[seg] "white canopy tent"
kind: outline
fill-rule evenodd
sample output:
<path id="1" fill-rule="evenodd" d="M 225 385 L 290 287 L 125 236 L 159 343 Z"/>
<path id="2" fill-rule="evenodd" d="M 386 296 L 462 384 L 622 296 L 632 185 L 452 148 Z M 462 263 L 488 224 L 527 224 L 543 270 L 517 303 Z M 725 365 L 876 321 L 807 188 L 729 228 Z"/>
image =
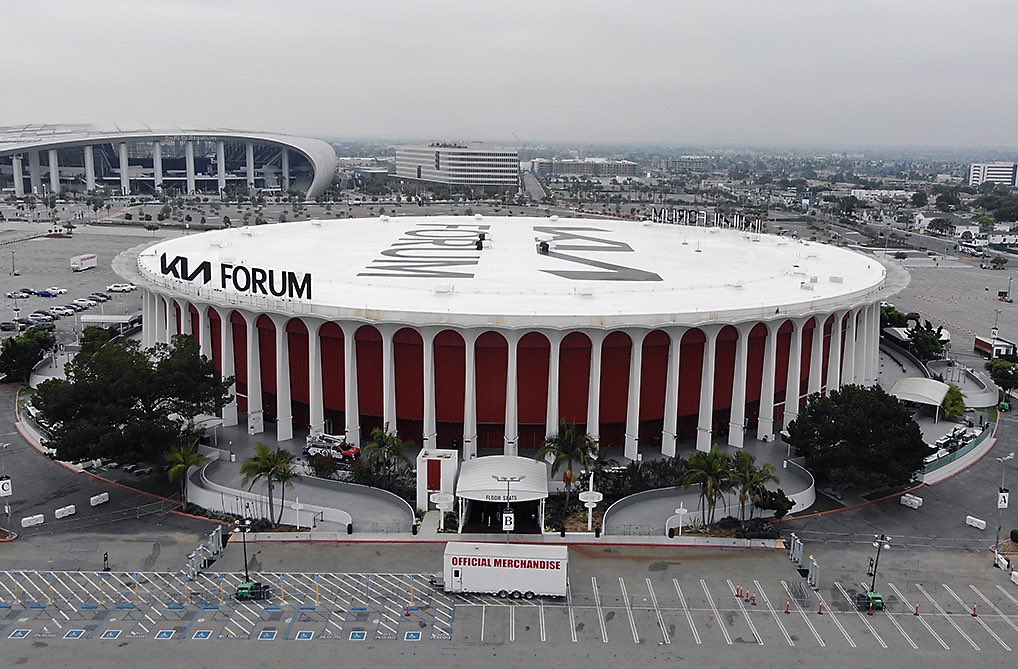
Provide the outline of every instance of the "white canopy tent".
<path id="1" fill-rule="evenodd" d="M 468 500 L 487 502 L 517 502 L 540 501 L 538 518 L 544 519 L 544 501 L 548 495 L 548 466 L 546 462 L 518 456 L 494 455 L 464 461 L 461 465 L 455 493 L 458 499 L 460 519 L 459 528 L 461 532 L 465 521 Z"/>
<path id="2" fill-rule="evenodd" d="M 899 379 L 889 393 L 901 400 L 936 407 L 936 418 L 939 422 L 939 410 L 950 387 L 948 384 L 932 379 L 917 377 Z"/>

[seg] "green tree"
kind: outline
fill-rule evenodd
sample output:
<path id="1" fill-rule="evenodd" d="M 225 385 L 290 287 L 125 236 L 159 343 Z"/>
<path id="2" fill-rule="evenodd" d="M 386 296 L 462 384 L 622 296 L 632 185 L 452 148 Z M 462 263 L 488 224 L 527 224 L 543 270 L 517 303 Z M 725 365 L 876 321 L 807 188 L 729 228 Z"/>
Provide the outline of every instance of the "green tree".
<path id="1" fill-rule="evenodd" d="M 328 455 L 318 454 L 308 456 L 307 462 L 314 476 L 320 478 L 331 479 L 339 469 L 337 459 Z"/>
<path id="2" fill-rule="evenodd" d="M 943 329 L 941 325 L 935 329 L 929 321 L 917 324 L 908 331 L 910 338 L 909 347 L 912 353 L 922 362 L 939 359 L 943 356 L 944 346 L 941 337 Z"/>
<path id="3" fill-rule="evenodd" d="M 717 503 L 732 486 L 732 457 L 718 450 L 716 446 L 712 446 L 709 452 L 697 452 L 689 458 L 682 484 L 686 486 L 698 485 L 700 489 L 700 502 L 702 518 L 702 522 L 706 525 L 713 523 Z"/>
<path id="4" fill-rule="evenodd" d="M 915 207 L 919 208 L 924 207 L 928 204 L 928 197 L 926 193 L 921 191 L 916 191 L 911 197 L 911 204 Z"/>
<path id="5" fill-rule="evenodd" d="M 881 329 L 888 327 L 907 327 L 908 323 L 906 314 L 898 310 L 894 306 L 882 306 L 880 315 L 881 319 L 880 325 Z"/>
<path id="6" fill-rule="evenodd" d="M 197 440 L 186 444 L 179 444 L 170 448 L 165 459 L 169 467 L 167 474 L 170 482 L 179 481 L 182 505 L 187 506 L 187 474 L 191 467 L 202 467 L 210 460 L 206 457 L 197 452 Z"/>
<path id="7" fill-rule="evenodd" d="M 561 423 L 558 435 L 548 436 L 535 455 L 535 460 L 546 461 L 551 456 L 551 472 L 554 477 L 564 465 L 563 480 L 565 484 L 565 503 L 563 507 L 562 522 L 564 527 L 565 518 L 568 511 L 573 484 L 578 478 L 573 465 L 578 465 L 583 468 L 587 468 L 594 459 L 598 449 L 598 444 L 591 436 L 585 433 L 581 433 L 574 423 Z"/>
<path id="8" fill-rule="evenodd" d="M 50 443 L 62 459 L 101 457 L 125 461 L 161 459 L 168 447 L 194 439 L 193 418 L 200 414 L 215 414 L 229 401 L 232 378 L 220 380 L 211 361 L 200 356 L 192 336 L 175 336 L 171 344 L 160 344 L 145 351 L 137 341 L 120 338 L 89 347 L 67 365 L 66 379 L 50 379 L 40 384 L 33 402 L 50 424 L 58 426 L 51 431 Z"/>
<path id="9" fill-rule="evenodd" d="M 19 335 L 4 340 L 0 346 L 0 374 L 6 375 L 8 379 L 21 382 L 27 382 L 33 369 L 43 358 L 46 352 L 52 349 L 56 342 L 55 336 L 50 332 L 32 328 Z"/>
<path id="10" fill-rule="evenodd" d="M 264 481 L 266 486 L 269 505 L 269 520 L 275 527 L 281 520 L 286 485 L 292 486 L 292 480 L 296 475 L 293 470 L 294 455 L 279 447 L 274 452 L 266 443 L 258 442 L 255 447 L 255 454 L 243 462 L 241 466 L 242 479 L 243 483 L 250 483 L 249 491 L 260 481 Z M 274 491 L 277 483 L 281 483 L 283 488 L 281 495 L 279 520 L 276 519 L 274 509 Z"/>
<path id="11" fill-rule="evenodd" d="M 1004 395 L 1008 395 L 1013 390 L 1018 387 L 1018 365 L 1008 361 L 997 358 L 989 361 L 985 363 L 985 367 L 988 371 L 993 382 Z"/>
<path id="12" fill-rule="evenodd" d="M 387 421 L 382 428 L 376 428 L 371 432 L 369 441 L 363 446 L 363 454 L 367 459 L 381 464 L 384 470 L 395 476 L 401 468 L 410 462 L 406 450 L 414 444 L 402 440 L 391 428 Z"/>
<path id="13" fill-rule="evenodd" d="M 153 224 L 148 224 L 144 226 L 146 230 L 150 231 L 152 234 L 152 236 L 154 236 L 154 232 L 158 230 L 160 226 Z M 151 219 L 146 219 L 149 220 Z"/>
<path id="14" fill-rule="evenodd" d="M 990 262 L 991 266 L 995 269 L 1002 269 L 1009 262 L 1009 258 L 999 255 L 994 255 Z"/>
<path id="15" fill-rule="evenodd" d="M 957 418 L 964 414 L 966 407 L 963 394 L 957 385 L 951 383 L 942 403 L 941 407 L 946 417 L 951 418 Z"/>
<path id="16" fill-rule="evenodd" d="M 905 405 L 878 386 L 866 387 L 855 385 L 847 385 L 826 395 L 812 394 L 797 417 L 788 427 L 791 445 L 806 458 L 807 468 L 819 478 L 848 487 L 866 489 L 876 489 L 909 483 L 924 466 L 924 460 L 930 450 L 923 440 L 921 431 Z"/>
<path id="17" fill-rule="evenodd" d="M 765 491 L 768 483 L 777 483 L 778 479 L 774 465 L 768 462 L 757 468 L 754 456 L 747 451 L 741 450 L 735 454 L 732 464 L 731 478 L 733 485 L 739 490 L 740 512 L 740 520 L 745 520 L 745 508 L 747 501 L 759 496 Z"/>

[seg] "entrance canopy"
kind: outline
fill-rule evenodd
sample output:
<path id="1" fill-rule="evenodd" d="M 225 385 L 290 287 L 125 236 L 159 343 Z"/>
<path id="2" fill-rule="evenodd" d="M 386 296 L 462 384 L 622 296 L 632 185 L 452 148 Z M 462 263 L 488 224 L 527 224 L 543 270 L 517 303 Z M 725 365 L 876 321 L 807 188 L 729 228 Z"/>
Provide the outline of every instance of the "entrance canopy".
<path id="1" fill-rule="evenodd" d="M 524 502 L 544 499 L 548 497 L 548 471 L 546 462 L 517 456 L 495 455 L 466 460 L 462 463 L 456 487 L 456 494 L 459 498 L 489 502 Z"/>
<path id="2" fill-rule="evenodd" d="M 917 378 L 905 378 L 898 381 L 889 393 L 901 400 L 939 407 L 943 403 L 950 386 L 945 383 L 931 379 L 915 377 Z"/>

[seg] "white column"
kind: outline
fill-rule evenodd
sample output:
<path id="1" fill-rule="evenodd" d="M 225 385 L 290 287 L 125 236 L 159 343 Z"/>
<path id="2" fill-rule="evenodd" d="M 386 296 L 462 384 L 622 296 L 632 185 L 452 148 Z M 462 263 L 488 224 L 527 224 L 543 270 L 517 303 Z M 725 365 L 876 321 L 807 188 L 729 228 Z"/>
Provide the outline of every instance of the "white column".
<path id="1" fill-rule="evenodd" d="M 159 312 L 159 325 L 156 331 L 157 338 L 157 342 L 162 343 L 169 343 L 172 335 L 173 321 L 173 317 L 172 302 L 167 298 L 161 296 L 157 296 L 157 308 Z"/>
<path id="2" fill-rule="evenodd" d="M 217 142 L 217 183 L 220 196 L 224 193 L 226 186 L 225 143 L 222 139 Z"/>
<path id="3" fill-rule="evenodd" d="M 638 457 L 639 418 L 640 406 L 640 390 L 642 379 L 642 356 L 643 342 L 646 336 L 647 332 L 643 330 L 626 330 L 631 340 L 631 348 L 627 405 L 627 413 L 624 455 L 627 459 L 635 461 Z"/>
<path id="4" fill-rule="evenodd" d="M 595 442 L 599 437 L 599 413 L 602 347 L 603 341 L 608 333 L 600 330 L 584 331 L 591 340 L 591 352 L 587 415 L 587 433 Z"/>
<path id="5" fill-rule="evenodd" d="M 255 174 L 254 151 L 254 146 L 252 142 L 247 142 L 245 147 L 246 151 L 246 181 L 249 194 L 253 194 L 255 187 Z"/>
<path id="6" fill-rule="evenodd" d="M 220 362 L 221 378 L 223 379 L 235 376 L 235 358 L 233 324 L 230 319 L 231 311 L 225 308 L 216 310 L 220 318 L 220 352 L 221 358 Z M 231 394 L 231 401 L 222 409 L 222 417 L 224 421 L 224 426 L 234 426 L 238 424 L 238 410 L 236 394 L 237 390 L 235 380 L 228 390 Z"/>
<path id="7" fill-rule="evenodd" d="M 832 327 L 829 349 L 827 384 L 827 395 L 839 388 L 841 384 L 841 355 L 842 323 L 845 312 L 835 312 Z"/>
<path id="8" fill-rule="evenodd" d="M 309 382 L 309 412 L 310 432 L 315 433 L 324 432 L 324 397 L 321 348 L 319 333 L 324 322 L 316 319 L 304 318 L 303 321 L 308 333 L 309 356 L 308 354 L 309 366 L 308 374 Z"/>
<path id="9" fill-rule="evenodd" d="M 738 337 L 736 344 L 735 363 L 731 405 L 728 444 L 739 448 L 743 448 L 746 429 L 746 393 L 749 337 L 755 323 L 737 325 Z"/>
<path id="10" fill-rule="evenodd" d="M 286 328 L 289 318 L 275 315 L 271 318 L 275 327 L 275 360 L 276 382 L 276 421 L 277 441 L 286 441 L 293 438 L 293 426 L 291 397 L 288 335 Z"/>
<path id="11" fill-rule="evenodd" d="M 760 403 L 757 434 L 757 439 L 762 441 L 769 440 L 773 437 L 774 431 L 773 421 L 775 397 L 777 338 L 783 321 L 765 323 L 767 334 L 765 342 L 761 384 Z"/>
<path id="12" fill-rule="evenodd" d="M 868 384 L 871 385 L 876 383 L 878 377 L 879 363 L 880 315 L 879 304 L 874 304 L 869 306 L 870 318 L 870 347 Z"/>
<path id="13" fill-rule="evenodd" d="M 339 323 L 343 331 L 344 347 L 344 372 L 346 437 L 348 442 L 354 445 L 360 445 L 360 424 L 357 375 L 356 332 L 360 324 L 355 322 Z"/>
<path id="14" fill-rule="evenodd" d="M 180 334 L 192 335 L 192 321 L 188 302 L 183 300 L 177 300 L 177 306 L 179 307 L 181 316 L 180 321 Z"/>
<path id="15" fill-rule="evenodd" d="M 438 331 L 433 328 L 420 328 L 420 334 L 422 339 L 423 353 L 423 397 L 424 401 L 423 412 L 424 416 L 423 425 L 423 448 L 428 449 L 437 448 L 436 388 L 435 383 L 434 340 Z"/>
<path id="16" fill-rule="evenodd" d="M 549 341 L 549 364 L 546 419 L 546 428 L 545 432 L 546 438 L 555 436 L 559 434 L 560 412 L 559 386 L 561 342 L 566 333 L 558 331 L 545 331 L 544 333 Z"/>
<path id="17" fill-rule="evenodd" d="M 29 172 L 30 184 L 32 193 L 41 196 L 42 194 L 41 173 L 40 156 L 38 151 L 29 151 Z"/>
<path id="18" fill-rule="evenodd" d="M 824 323 L 821 317 L 814 317 L 814 327 L 812 335 L 809 376 L 808 379 L 807 394 L 811 395 L 820 391 L 822 386 L 823 355 L 823 341 Z"/>
<path id="19" fill-rule="evenodd" d="M 88 144 L 83 147 L 83 158 L 86 182 L 86 190 L 90 192 L 95 191 L 96 187 L 95 178 L 95 172 L 93 150 L 93 146 Z"/>
<path id="20" fill-rule="evenodd" d="M 25 197 L 24 186 L 23 163 L 22 155 L 14 155 L 12 158 L 12 166 L 14 181 L 15 196 L 19 197 Z"/>
<path id="21" fill-rule="evenodd" d="M 700 397 L 696 447 L 698 451 L 707 452 L 711 450 L 712 439 L 714 380 L 716 351 L 716 344 L 719 328 L 715 326 L 701 327 L 706 339 L 704 346 L 702 372 L 700 383 Z"/>
<path id="22" fill-rule="evenodd" d="M 681 343 L 682 338 L 687 328 L 678 327 L 668 329 L 670 342 L 666 376 L 665 405 L 664 409 L 662 443 L 662 454 L 671 457 L 675 456 L 677 440 L 677 417 L 679 398 Z"/>
<path id="23" fill-rule="evenodd" d="M 210 327 L 208 312 L 209 306 L 196 304 L 199 334 L 198 341 L 200 355 L 206 357 L 211 360 L 213 356 Z"/>
<path id="24" fill-rule="evenodd" d="M 142 348 L 150 348 L 155 342 L 155 331 L 157 320 L 154 316 L 155 312 L 154 305 L 154 294 L 150 291 L 142 288 L 142 305 L 143 309 L 142 318 Z"/>
<path id="25" fill-rule="evenodd" d="M 121 194 L 126 196 L 131 194 L 130 186 L 129 160 L 126 141 L 119 144 L 119 160 L 120 176 Z"/>
<path id="26" fill-rule="evenodd" d="M 866 374 L 867 369 L 869 312 L 867 307 L 861 307 L 859 310 L 859 321 L 856 332 L 855 353 L 855 383 L 862 385 L 867 385 Z"/>
<path id="27" fill-rule="evenodd" d="M 258 434 L 264 431 L 263 403 L 260 358 L 260 339 L 258 335 L 257 320 L 258 314 L 244 313 L 246 328 L 247 401 L 248 427 L 249 434 Z"/>
<path id="28" fill-rule="evenodd" d="M 856 383 L 856 377 L 855 373 L 856 365 L 856 358 L 857 310 L 853 309 L 848 311 L 848 319 L 846 327 L 846 331 L 844 353 L 844 359 L 842 367 L 841 381 L 843 385 L 848 385 Z"/>
<path id="29" fill-rule="evenodd" d="M 154 188 L 158 191 L 162 189 L 163 179 L 163 171 L 161 145 L 160 141 L 153 141 L 152 146 L 153 174 Z"/>
<path id="30" fill-rule="evenodd" d="M 463 448 L 462 455 L 464 460 L 475 458 L 477 453 L 476 389 L 476 355 L 475 346 L 476 340 L 480 333 L 473 331 L 460 331 L 465 343 L 465 381 L 464 404 Z"/>
<path id="31" fill-rule="evenodd" d="M 510 330 L 501 332 L 508 342 L 507 375 L 505 395 L 504 450 L 504 455 L 518 455 L 518 386 L 517 382 L 518 374 L 517 364 L 518 356 L 518 344 L 521 336 L 519 332 Z"/>
<path id="32" fill-rule="evenodd" d="M 59 163 L 58 156 L 58 152 L 55 148 L 48 151 L 49 172 L 50 180 L 50 192 L 56 194 L 60 192 Z"/>
<path id="33" fill-rule="evenodd" d="M 397 326 L 389 325 L 377 325 L 376 328 L 381 336 L 383 409 L 383 423 L 391 432 L 397 432 L 396 397 L 394 362 L 394 350 L 393 337 Z"/>
<path id="34" fill-rule="evenodd" d="M 288 191 L 290 187 L 289 153 L 287 148 L 283 147 L 281 157 L 283 184 L 284 191 Z"/>
<path id="35" fill-rule="evenodd" d="M 799 405 L 801 382 L 801 366 L 802 338 L 804 319 L 794 319 L 788 363 L 788 374 L 786 380 L 785 405 L 784 412 L 783 427 L 787 428 L 791 421 L 797 417 Z"/>
<path id="36" fill-rule="evenodd" d="M 195 180 L 194 145 L 193 141 L 189 140 L 185 144 L 185 159 L 186 181 L 187 194 L 192 194 L 196 191 Z"/>

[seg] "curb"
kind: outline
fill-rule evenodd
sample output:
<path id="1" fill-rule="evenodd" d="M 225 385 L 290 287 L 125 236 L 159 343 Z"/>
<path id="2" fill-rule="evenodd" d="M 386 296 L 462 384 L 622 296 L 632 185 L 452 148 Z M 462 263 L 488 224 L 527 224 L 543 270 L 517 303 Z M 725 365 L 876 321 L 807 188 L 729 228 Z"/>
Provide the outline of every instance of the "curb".
<path id="1" fill-rule="evenodd" d="M 841 508 L 799 516 L 784 518 L 774 521 L 777 523 L 793 522 L 803 520 L 814 519 L 861 508 L 884 501 L 905 495 L 926 486 L 925 482 L 917 485 L 902 491 L 887 495 L 874 500 L 870 500 Z"/>
<path id="2" fill-rule="evenodd" d="M 575 546 L 648 547 L 657 548 L 666 547 L 757 551 L 788 550 L 784 545 L 766 546 L 751 546 L 718 544 L 710 545 L 683 543 L 658 543 L 636 542 L 617 543 L 609 541 L 605 542 L 584 541 L 564 542 L 540 542 L 514 541 L 513 545 L 568 546 Z M 436 545 L 462 540 L 458 534 L 458 538 L 445 540 L 373 539 L 280 539 L 247 539 L 248 543 L 297 544 L 380 544 L 411 545 L 415 544 Z M 494 544 L 502 542 L 485 541 L 475 543 L 489 543 Z M 783 544 L 785 540 L 779 539 L 775 542 Z"/>

